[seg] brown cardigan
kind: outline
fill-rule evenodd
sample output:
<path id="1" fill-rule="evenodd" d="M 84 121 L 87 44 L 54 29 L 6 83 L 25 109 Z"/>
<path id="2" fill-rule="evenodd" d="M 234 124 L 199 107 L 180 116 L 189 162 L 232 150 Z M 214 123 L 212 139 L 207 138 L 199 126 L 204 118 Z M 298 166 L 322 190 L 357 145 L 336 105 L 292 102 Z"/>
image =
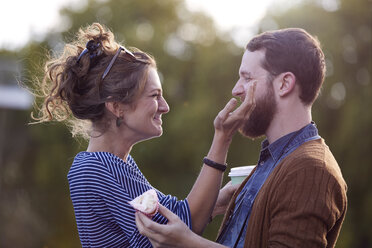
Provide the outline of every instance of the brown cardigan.
<path id="1" fill-rule="evenodd" d="M 248 223 L 247 232 L 245 236 L 245 247 L 334 247 L 345 216 L 347 205 L 347 186 L 343 178 L 338 164 L 322 138 L 304 143 L 279 163 L 267 179 L 256 197 Z M 235 199 L 250 177 L 248 177 L 242 184 L 231 201 L 221 226 L 220 231 L 233 211 Z"/>

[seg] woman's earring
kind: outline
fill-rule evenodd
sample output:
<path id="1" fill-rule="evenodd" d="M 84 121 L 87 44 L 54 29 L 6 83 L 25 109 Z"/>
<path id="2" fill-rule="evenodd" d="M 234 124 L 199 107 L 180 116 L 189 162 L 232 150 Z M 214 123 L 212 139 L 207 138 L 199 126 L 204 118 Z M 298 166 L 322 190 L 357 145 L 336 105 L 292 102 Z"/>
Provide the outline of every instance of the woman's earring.
<path id="1" fill-rule="evenodd" d="M 121 117 L 117 117 L 116 122 L 116 126 L 119 127 L 120 127 L 121 124 L 123 120 L 123 119 L 122 115 Z"/>

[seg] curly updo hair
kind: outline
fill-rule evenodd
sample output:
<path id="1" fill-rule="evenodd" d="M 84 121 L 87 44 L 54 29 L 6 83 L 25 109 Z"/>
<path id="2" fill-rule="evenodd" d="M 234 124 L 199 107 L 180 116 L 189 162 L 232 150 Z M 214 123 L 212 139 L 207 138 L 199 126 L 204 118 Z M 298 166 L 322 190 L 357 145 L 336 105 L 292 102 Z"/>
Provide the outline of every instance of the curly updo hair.
<path id="1" fill-rule="evenodd" d="M 39 116 L 32 116 L 37 122 L 56 121 L 66 122 L 71 128 L 72 136 L 79 135 L 88 138 L 92 127 L 102 133 L 107 129 L 108 118 L 106 114 L 105 102 L 113 101 L 133 105 L 145 86 L 150 68 L 156 68 L 156 62 L 152 57 L 136 48 L 130 50 L 118 51 L 123 47 L 115 41 L 113 33 L 99 23 L 94 23 L 87 27 L 79 30 L 75 41 L 65 45 L 63 53 L 47 61 L 45 67 L 45 75 L 42 81 L 37 81 L 35 90 L 37 96 L 45 99 L 39 110 Z M 108 73 L 107 69 L 112 61 L 114 62 Z M 116 55 L 116 59 L 112 59 Z"/>

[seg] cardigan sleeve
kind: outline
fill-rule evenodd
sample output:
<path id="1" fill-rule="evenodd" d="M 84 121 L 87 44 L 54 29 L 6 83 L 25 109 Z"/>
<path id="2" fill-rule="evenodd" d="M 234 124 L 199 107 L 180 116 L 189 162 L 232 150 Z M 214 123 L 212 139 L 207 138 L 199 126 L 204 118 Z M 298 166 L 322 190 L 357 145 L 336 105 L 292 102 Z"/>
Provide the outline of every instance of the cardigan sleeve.
<path id="1" fill-rule="evenodd" d="M 339 228 L 335 228 L 336 232 L 335 236 L 330 239 L 329 235 L 336 224 L 342 222 L 346 211 L 346 190 L 343 184 L 329 171 L 325 167 L 321 165 L 322 161 L 316 161 L 312 160 L 303 162 L 299 169 L 287 175 L 277 188 L 270 204 L 270 220 L 268 247 L 333 247 L 338 235 Z"/>

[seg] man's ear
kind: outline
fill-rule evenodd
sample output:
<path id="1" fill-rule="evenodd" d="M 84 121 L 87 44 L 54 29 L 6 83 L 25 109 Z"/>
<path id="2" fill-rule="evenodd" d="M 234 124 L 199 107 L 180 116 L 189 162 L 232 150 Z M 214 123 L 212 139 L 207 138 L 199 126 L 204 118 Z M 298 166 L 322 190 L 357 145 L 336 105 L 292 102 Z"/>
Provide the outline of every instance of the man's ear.
<path id="1" fill-rule="evenodd" d="M 287 72 L 280 74 L 279 80 L 280 78 L 279 85 L 279 96 L 283 97 L 284 96 L 288 95 L 290 93 L 294 90 L 296 82 L 296 78 L 294 74 L 291 72 Z"/>

